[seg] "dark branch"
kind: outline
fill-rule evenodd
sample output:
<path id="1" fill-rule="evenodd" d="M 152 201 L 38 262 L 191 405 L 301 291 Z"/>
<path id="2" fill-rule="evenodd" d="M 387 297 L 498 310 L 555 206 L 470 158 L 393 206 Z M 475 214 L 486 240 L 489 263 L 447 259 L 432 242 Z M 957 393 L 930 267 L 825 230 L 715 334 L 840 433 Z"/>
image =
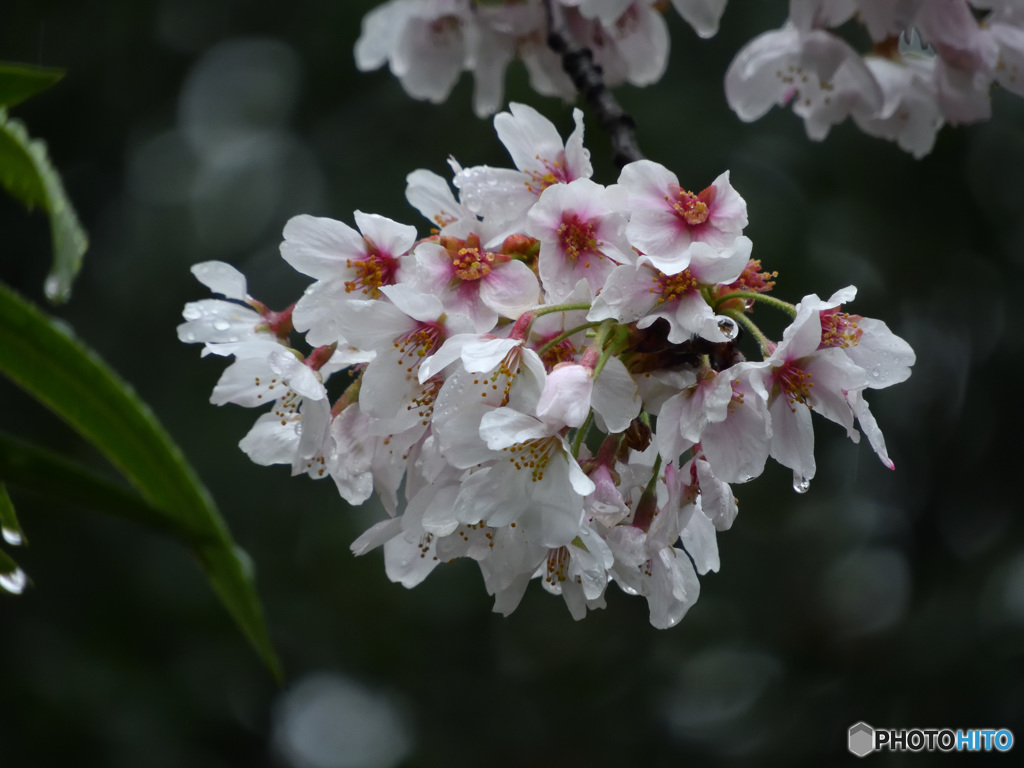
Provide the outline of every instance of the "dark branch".
<path id="1" fill-rule="evenodd" d="M 570 78 L 577 90 L 585 99 L 601 125 L 611 138 L 613 149 L 613 160 L 619 169 L 626 164 L 644 158 L 636 140 L 635 121 L 621 107 L 610 90 L 604 82 L 602 68 L 593 62 L 593 53 L 587 48 L 576 47 L 560 15 L 560 9 L 556 12 L 553 0 L 544 0 L 548 29 L 547 44 L 561 59 L 563 69 Z"/>

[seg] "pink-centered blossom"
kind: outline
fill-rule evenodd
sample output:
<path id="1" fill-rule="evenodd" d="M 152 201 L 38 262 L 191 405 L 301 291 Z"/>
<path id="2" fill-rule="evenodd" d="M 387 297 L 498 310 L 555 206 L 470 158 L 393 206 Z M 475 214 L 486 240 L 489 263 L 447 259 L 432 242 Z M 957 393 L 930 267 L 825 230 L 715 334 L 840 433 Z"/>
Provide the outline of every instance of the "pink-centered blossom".
<path id="1" fill-rule="evenodd" d="M 626 217 L 607 201 L 606 189 L 588 179 L 578 179 L 569 183 L 547 187 L 528 213 L 526 233 L 540 241 L 538 268 L 542 284 L 552 303 L 562 302 L 573 290 L 580 279 L 585 279 L 594 293 L 599 291 L 616 265 L 634 262 L 635 256 L 625 238 Z"/>
<path id="2" fill-rule="evenodd" d="M 382 216 L 357 211 L 354 215 L 358 231 L 341 222 L 332 219 L 302 215 L 291 218 L 284 228 L 284 240 L 280 247 L 282 258 L 298 271 L 316 279 L 293 309 L 293 322 L 297 331 L 306 331 L 309 344 L 319 345 L 345 341 L 339 325 L 345 315 L 344 302 L 355 299 L 362 300 L 376 299 L 380 296 L 382 287 L 397 283 L 416 238 L 415 229 Z"/>
<path id="3" fill-rule="evenodd" d="M 643 254 L 643 259 L 667 275 L 679 274 L 690 265 L 693 244 L 701 243 L 714 253 L 725 254 L 731 250 L 747 223 L 746 203 L 730 185 L 728 171 L 717 177 L 712 184 L 697 193 L 684 189 L 673 172 L 653 161 L 641 160 L 626 165 L 619 176 L 617 194 L 622 194 L 625 206 L 632 212 L 625 232 L 628 242 Z"/>

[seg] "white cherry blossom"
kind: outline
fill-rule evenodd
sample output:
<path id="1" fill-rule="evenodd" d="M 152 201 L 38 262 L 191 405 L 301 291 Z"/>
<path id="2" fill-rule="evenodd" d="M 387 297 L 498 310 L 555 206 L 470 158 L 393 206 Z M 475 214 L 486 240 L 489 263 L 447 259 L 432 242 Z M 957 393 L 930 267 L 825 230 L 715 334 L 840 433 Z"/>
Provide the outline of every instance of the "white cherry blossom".
<path id="1" fill-rule="evenodd" d="M 848 312 L 857 291 L 850 285 L 824 301 L 811 294 L 794 307 L 770 295 L 779 274 L 761 268 L 745 235 L 746 206 L 724 172 L 701 194 L 686 193 L 670 170 L 650 161 L 630 164 L 611 188 L 592 182 L 578 111 L 577 129 L 565 146 L 552 125 L 531 109 L 515 104 L 495 122 L 518 170 L 464 169 L 452 163 L 463 199 L 440 176 L 421 169 L 407 178 L 407 199 L 430 223 L 423 240 L 412 226 L 357 211 L 355 229 L 335 220 L 299 215 L 287 224 L 281 256 L 313 282 L 294 307 L 274 313 L 248 294 L 246 277 L 229 265 L 209 261 L 194 268 L 200 281 L 224 297 L 188 304 L 179 334 L 216 358 L 232 358 L 213 390 L 211 402 L 265 409 L 239 445 L 256 464 L 288 466 L 292 474 L 333 481 L 342 500 L 359 505 L 376 493 L 386 514 L 351 545 L 357 555 L 382 547 L 385 571 L 391 580 L 413 588 L 441 565 L 462 557 L 477 564 L 497 613 L 513 612 L 534 579 L 563 600 L 575 620 L 604 605 L 609 583 L 647 600 L 651 624 L 662 629 L 678 623 L 699 598 L 700 577 L 722 566 L 717 534 L 733 525 L 738 508 L 729 483 L 748 482 L 761 473 L 769 455 L 793 470 L 801 491 L 814 474 L 812 408 L 857 438 L 856 421 L 885 466 L 893 467 L 884 439 L 863 393 L 905 381 L 915 361 L 913 350 L 881 321 Z M 920 140 L 918 128 L 900 128 L 900 110 L 915 108 L 900 81 L 904 66 L 887 57 L 878 70 L 897 68 L 884 89 L 893 109 L 866 128 L 912 143 Z M 380 12 L 408 25 L 449 5 L 409 0 Z M 776 345 L 754 322 L 763 307 L 796 315 Z M 596 25 L 618 6 L 594 1 L 567 10 L 572 24 Z M 840 18 L 847 6 L 822 0 L 803 34 L 813 35 L 821 19 Z M 367 45 L 365 56 L 399 57 L 388 47 Z M 721 3 L 688 4 L 716 19 Z M 613 23 L 650 5 L 631 3 Z M 493 192 L 473 188 L 479 180 L 495 180 Z"/>

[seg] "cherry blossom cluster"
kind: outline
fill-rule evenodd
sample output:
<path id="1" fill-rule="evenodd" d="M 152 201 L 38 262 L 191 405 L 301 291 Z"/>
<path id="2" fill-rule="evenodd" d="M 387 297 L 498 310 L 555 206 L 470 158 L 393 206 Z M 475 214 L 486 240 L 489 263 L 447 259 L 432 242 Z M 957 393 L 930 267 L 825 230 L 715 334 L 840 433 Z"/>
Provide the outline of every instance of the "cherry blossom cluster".
<path id="1" fill-rule="evenodd" d="M 543 0 L 390 0 L 369 13 L 363 20 L 362 33 L 354 49 L 357 66 L 364 71 L 375 70 L 386 64 L 413 98 L 439 103 L 445 101 L 463 71 L 474 72 L 474 109 L 480 117 L 493 114 L 502 106 L 504 72 L 513 59 L 521 59 L 528 71 L 531 87 L 540 94 L 571 99 L 577 94 L 558 57 L 547 45 L 548 24 Z M 665 73 L 669 48 L 669 35 L 661 10 L 669 4 L 661 0 L 549 0 L 575 41 L 591 50 L 610 87 L 625 82 L 639 86 L 653 84 Z M 702 38 L 715 34 L 727 0 L 671 0 L 672 4 Z"/>
<path id="2" fill-rule="evenodd" d="M 861 429 L 884 464 L 893 467 L 864 393 L 906 380 L 915 353 L 882 322 L 847 312 L 856 290 L 844 287 L 825 301 L 812 294 L 793 306 L 771 294 L 777 276 L 751 257 L 746 205 L 724 172 L 698 193 L 685 189 L 673 172 L 650 160 L 630 163 L 611 187 L 595 183 L 578 109 L 573 132 L 564 143 L 553 124 L 529 107 L 516 104 L 493 121 L 515 168 L 466 167 L 451 161 L 458 197 L 443 177 L 422 169 L 408 175 L 407 200 L 434 225 L 428 236 L 383 216 L 355 212 L 355 226 L 302 214 L 287 222 L 280 255 L 313 282 L 294 305 L 278 313 L 249 296 L 245 276 L 222 261 L 197 264 L 192 273 L 220 297 L 187 304 L 179 338 L 204 345 L 203 353 L 233 359 L 214 388 L 211 401 L 265 409 L 239 445 L 258 465 L 285 464 L 294 474 L 333 479 L 343 499 L 358 505 L 377 493 L 388 515 L 352 544 L 358 555 L 382 545 L 388 577 L 411 588 L 440 565 L 462 557 L 477 561 L 497 612 L 512 612 L 532 579 L 563 598 L 575 619 L 602 605 L 608 583 L 647 599 L 653 626 L 672 627 L 698 598 L 699 576 L 720 567 L 716 534 L 730 527 L 738 511 L 731 487 L 760 475 L 769 456 L 793 471 L 795 490 L 804 493 L 815 474 L 812 410 L 843 427 L 855 442 Z M 783 312 L 792 321 L 775 343 L 753 321 L 754 309 Z M 306 353 L 296 348 L 298 333 L 305 333 Z M 746 360 L 741 345 L 761 359 Z"/>
<path id="3" fill-rule="evenodd" d="M 726 101 L 743 121 L 757 120 L 776 105 L 789 104 L 804 121 L 809 138 L 821 141 L 833 126 L 851 117 L 865 133 L 893 141 L 918 158 L 930 152 L 941 125 L 977 122 L 990 118 L 993 83 L 1024 96 L 1024 0 L 789 0 L 789 17 L 782 27 L 756 37 L 736 55 L 725 76 Z M 577 94 L 559 56 L 548 47 L 548 18 L 542 0 L 508 2 L 477 0 L 392 0 L 367 14 L 355 51 L 357 66 L 366 72 L 387 64 L 411 96 L 436 102 L 445 101 L 463 71 L 472 70 L 475 79 L 474 108 L 481 117 L 494 113 L 503 102 L 503 74 L 512 59 L 522 59 L 537 93 L 571 99 Z M 660 80 L 666 68 L 669 41 L 662 0 L 548 0 L 564 32 L 575 45 L 590 50 L 608 86 L 628 83 L 642 87 Z M 727 0 L 672 0 L 672 4 L 702 38 L 715 35 Z M 873 45 L 863 54 L 845 39 L 856 38 L 858 21 Z"/>
<path id="4" fill-rule="evenodd" d="M 739 52 L 727 72 L 725 86 L 729 105 L 744 121 L 756 120 L 777 104 L 789 104 L 804 121 L 810 138 L 822 140 L 831 127 L 850 116 L 865 133 L 897 142 L 900 147 L 919 158 L 931 151 L 938 129 L 945 123 L 969 123 L 989 119 L 991 112 L 990 92 L 994 82 L 1017 95 L 1024 95 L 1024 2 L 1017 0 L 790 0 L 790 17 L 782 28 L 759 35 Z M 862 23 L 874 46 L 863 55 L 832 31 L 854 19 Z"/>

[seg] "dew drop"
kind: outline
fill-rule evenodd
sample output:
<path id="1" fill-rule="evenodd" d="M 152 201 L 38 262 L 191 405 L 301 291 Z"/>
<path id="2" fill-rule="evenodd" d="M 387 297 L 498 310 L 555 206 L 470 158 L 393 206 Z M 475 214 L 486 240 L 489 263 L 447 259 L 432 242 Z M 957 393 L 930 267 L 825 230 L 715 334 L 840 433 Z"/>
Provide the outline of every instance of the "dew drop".
<path id="1" fill-rule="evenodd" d="M 803 494 L 809 490 L 810 484 L 810 480 L 806 477 L 794 474 L 793 488 L 796 493 Z"/>
<path id="2" fill-rule="evenodd" d="M 190 304 L 185 307 L 182 313 L 182 315 L 185 320 L 192 321 L 200 319 L 204 314 L 200 309 L 195 306 Z"/>
<path id="3" fill-rule="evenodd" d="M 49 275 L 45 280 L 44 285 L 44 292 L 47 298 L 52 301 L 66 300 L 70 295 L 70 291 L 64 286 L 59 278 L 53 275 Z"/>
<path id="4" fill-rule="evenodd" d="M 189 343 L 196 342 L 196 334 L 191 331 L 186 331 L 183 335 L 184 340 Z"/>
<path id="5" fill-rule="evenodd" d="M 213 328 L 218 331 L 224 331 L 228 330 L 231 326 L 230 322 L 224 319 L 216 319 L 213 324 Z"/>
<path id="6" fill-rule="evenodd" d="M 24 572 L 20 568 L 16 568 L 14 571 L 6 573 L 0 574 L 0 588 L 12 594 L 21 594 L 27 583 L 27 578 Z"/>
<path id="7" fill-rule="evenodd" d="M 723 316 L 719 316 L 717 319 L 717 324 L 720 331 L 728 341 L 735 339 L 738 334 L 739 330 L 737 323 L 731 318 Z"/>
<path id="8" fill-rule="evenodd" d="M 19 531 L 6 527 L 0 527 L 0 534 L 2 534 L 4 540 L 11 546 L 21 546 L 24 540 L 22 535 Z"/>

